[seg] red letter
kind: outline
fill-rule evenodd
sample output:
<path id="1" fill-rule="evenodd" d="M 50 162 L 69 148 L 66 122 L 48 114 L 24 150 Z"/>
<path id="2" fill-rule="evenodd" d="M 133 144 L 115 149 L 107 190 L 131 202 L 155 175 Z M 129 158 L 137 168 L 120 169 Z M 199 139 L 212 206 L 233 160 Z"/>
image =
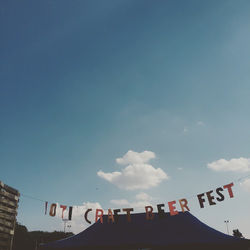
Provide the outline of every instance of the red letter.
<path id="1" fill-rule="evenodd" d="M 60 208 L 62 208 L 62 218 L 63 220 L 64 211 L 66 210 L 67 206 L 63 205 L 60 205 Z"/>
<path id="2" fill-rule="evenodd" d="M 188 202 L 186 199 L 180 199 L 179 202 L 183 213 L 184 212 L 185 212 L 184 208 L 186 208 L 187 211 L 190 211 L 189 207 L 187 206 Z"/>
<path id="3" fill-rule="evenodd" d="M 56 215 L 56 210 L 57 204 L 53 203 L 52 205 L 51 203 L 49 215 L 53 217 Z"/>
<path id="4" fill-rule="evenodd" d="M 95 222 L 97 222 L 100 217 L 100 222 L 103 223 L 103 210 L 101 209 L 96 209 L 96 217 Z M 100 211 L 100 215 L 99 213 Z"/>
<path id="5" fill-rule="evenodd" d="M 224 189 L 228 189 L 229 194 L 230 198 L 233 198 L 234 196 L 232 190 L 232 186 L 235 186 L 233 185 L 235 184 L 232 183 L 228 184 L 224 186 L 223 185 Z"/>
<path id="6" fill-rule="evenodd" d="M 168 202 L 169 209 L 170 213 L 171 216 L 179 214 L 178 213 L 178 211 L 177 211 L 175 206 L 173 205 L 176 204 L 176 201 L 170 201 L 172 202 Z"/>
<path id="7" fill-rule="evenodd" d="M 146 213 L 146 219 L 148 220 L 152 220 L 154 217 L 153 211 L 153 207 L 151 206 L 147 206 L 145 207 Z"/>
<path id="8" fill-rule="evenodd" d="M 130 212 L 134 210 L 133 208 L 124 208 L 123 211 L 126 212 L 127 212 L 127 218 L 128 222 L 131 222 L 131 217 Z"/>
<path id="9" fill-rule="evenodd" d="M 115 222 L 113 214 L 111 209 L 108 209 L 108 224 L 111 219 L 112 223 L 114 223 Z"/>

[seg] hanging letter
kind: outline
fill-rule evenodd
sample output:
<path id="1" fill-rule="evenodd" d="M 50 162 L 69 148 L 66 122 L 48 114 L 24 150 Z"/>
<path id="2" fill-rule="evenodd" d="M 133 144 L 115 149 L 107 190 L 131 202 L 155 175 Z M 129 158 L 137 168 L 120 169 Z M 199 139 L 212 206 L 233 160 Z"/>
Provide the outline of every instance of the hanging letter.
<path id="1" fill-rule="evenodd" d="M 47 214 L 48 202 L 46 200 L 45 205 L 45 216 Z"/>
<path id="2" fill-rule="evenodd" d="M 146 220 L 152 220 L 154 217 L 153 211 L 153 207 L 151 206 L 145 206 L 146 216 Z"/>
<path id="3" fill-rule="evenodd" d="M 185 212 L 184 208 L 188 211 L 190 211 L 189 207 L 187 206 L 188 202 L 186 199 L 180 199 L 179 201 L 180 207 L 181 205 L 182 212 Z"/>
<path id="4" fill-rule="evenodd" d="M 211 195 L 213 192 L 213 190 L 206 192 L 207 197 L 209 202 L 209 205 L 216 205 L 216 203 L 214 201 L 215 197 Z"/>
<path id="5" fill-rule="evenodd" d="M 100 222 L 103 223 L 103 210 L 101 209 L 96 209 L 96 217 L 95 222 L 97 222 L 100 217 Z"/>
<path id="6" fill-rule="evenodd" d="M 62 208 L 62 220 L 64 217 L 64 211 L 66 210 L 67 206 L 63 205 L 60 205 L 60 208 Z"/>
<path id="7" fill-rule="evenodd" d="M 179 214 L 178 213 L 178 211 L 177 211 L 175 206 L 176 202 L 177 201 L 170 201 L 172 202 L 168 202 L 169 209 L 171 217 L 172 216 Z"/>
<path id="8" fill-rule="evenodd" d="M 127 218 L 128 222 L 131 222 L 131 216 L 130 212 L 134 210 L 133 208 L 124 208 L 123 211 L 127 213 Z"/>
<path id="9" fill-rule="evenodd" d="M 73 207 L 71 206 L 69 207 L 68 220 L 71 220 L 72 218 L 72 213 Z"/>
<path id="10" fill-rule="evenodd" d="M 223 194 L 221 193 L 223 190 L 224 189 L 220 187 L 216 189 L 216 193 L 219 195 L 219 199 L 218 197 L 216 198 L 218 202 L 219 201 L 220 202 L 224 200 L 225 198 Z"/>
<path id="11" fill-rule="evenodd" d="M 232 186 L 234 186 L 234 184 L 232 183 L 222 186 L 225 188 L 223 189 L 228 189 L 228 191 L 230 198 L 233 198 L 234 196 L 232 190 Z"/>
<path id="12" fill-rule="evenodd" d="M 113 211 L 114 213 L 115 223 L 118 223 L 119 218 L 119 214 L 118 213 L 122 210 L 118 209 L 114 209 Z"/>
<path id="13" fill-rule="evenodd" d="M 161 208 L 165 206 L 164 204 L 159 204 L 157 205 L 158 213 L 158 214 L 161 219 L 165 217 L 165 213 L 164 209 Z"/>
<path id="14" fill-rule="evenodd" d="M 115 222 L 113 214 L 111 209 L 108 209 L 108 223 L 109 223 L 111 219 L 112 223 L 114 223 Z"/>
<path id="15" fill-rule="evenodd" d="M 201 197 L 205 196 L 204 195 L 204 193 L 197 195 L 199 202 L 201 208 L 204 208 L 204 205 L 205 199 Z"/>
<path id="16" fill-rule="evenodd" d="M 53 217 L 56 215 L 56 210 L 57 204 L 53 203 L 52 203 L 50 207 L 50 210 L 49 215 Z"/>
<path id="17" fill-rule="evenodd" d="M 90 219 L 89 221 L 88 218 L 88 214 L 91 210 L 92 212 L 92 209 L 87 209 L 84 216 L 87 223 L 88 222 L 90 225 L 91 223 Z"/>

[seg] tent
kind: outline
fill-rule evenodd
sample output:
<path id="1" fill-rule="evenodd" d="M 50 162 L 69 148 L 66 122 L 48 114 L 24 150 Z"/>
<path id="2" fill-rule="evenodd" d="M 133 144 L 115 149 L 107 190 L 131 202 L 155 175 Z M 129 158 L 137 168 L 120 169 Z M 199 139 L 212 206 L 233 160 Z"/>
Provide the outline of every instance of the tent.
<path id="1" fill-rule="evenodd" d="M 135 214 L 131 214 L 131 222 L 128 221 L 126 215 L 119 215 L 119 220 L 114 223 L 108 223 L 107 216 L 103 216 L 103 224 L 99 221 L 94 224 L 82 232 L 69 238 L 42 245 L 39 249 L 44 250 L 56 249 L 69 250 L 105 249 L 126 249 L 130 250 L 137 249 L 167 249 L 171 250 L 176 249 L 197 249 L 201 250 L 208 249 L 238 249 L 250 249 L 250 240 L 242 239 L 224 234 L 208 226 L 200 221 L 188 212 L 182 213 L 180 211 L 178 215 L 172 216 L 168 213 L 166 213 L 164 218 L 159 217 L 155 212 L 153 220 L 146 220 L 145 213 Z"/>

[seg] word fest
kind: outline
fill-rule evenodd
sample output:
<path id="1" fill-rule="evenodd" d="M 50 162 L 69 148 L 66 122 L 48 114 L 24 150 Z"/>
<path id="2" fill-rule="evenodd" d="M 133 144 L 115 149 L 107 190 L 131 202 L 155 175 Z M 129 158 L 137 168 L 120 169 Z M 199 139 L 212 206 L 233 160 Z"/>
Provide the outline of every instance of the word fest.
<path id="1" fill-rule="evenodd" d="M 217 204 L 217 202 L 221 202 L 225 200 L 225 196 L 224 192 L 228 193 L 229 198 L 233 198 L 234 196 L 232 188 L 235 184 L 231 183 L 215 189 L 216 190 L 211 190 L 207 192 L 199 194 L 196 196 L 198 200 L 200 208 L 204 208 L 206 203 L 211 206 Z M 113 223 L 118 222 L 119 214 L 121 212 L 126 212 L 128 222 L 131 222 L 131 213 L 135 210 L 132 208 L 124 208 L 122 209 L 113 209 L 115 210 L 108 209 L 107 216 L 107 221 Z M 179 213 L 176 208 L 177 204 L 179 204 L 182 212 L 190 211 L 187 199 L 183 198 L 185 199 L 176 200 L 168 202 L 168 206 L 169 212 L 171 216 L 177 215 Z M 151 206 L 145 206 L 145 220 L 151 220 L 154 218 L 153 207 Z M 103 209 L 95 209 L 95 222 L 97 222 L 100 218 L 100 222 L 103 223 L 103 219 L 104 211 Z M 159 218 L 165 218 L 165 212 L 164 208 L 165 204 L 157 204 L 157 210 Z M 57 206 L 56 202 L 50 205 L 49 215 L 53 217 L 56 216 Z M 84 217 L 87 223 L 91 224 L 92 223 L 88 218 L 89 214 L 93 209 L 90 208 L 85 211 Z M 68 220 L 72 220 L 72 215 L 73 207 L 69 205 L 68 214 Z M 60 205 L 60 206 L 62 212 L 61 216 L 63 220 L 64 214 L 67 208 L 68 207 L 64 205 Z M 45 202 L 45 214 L 47 214 L 48 202 Z"/>

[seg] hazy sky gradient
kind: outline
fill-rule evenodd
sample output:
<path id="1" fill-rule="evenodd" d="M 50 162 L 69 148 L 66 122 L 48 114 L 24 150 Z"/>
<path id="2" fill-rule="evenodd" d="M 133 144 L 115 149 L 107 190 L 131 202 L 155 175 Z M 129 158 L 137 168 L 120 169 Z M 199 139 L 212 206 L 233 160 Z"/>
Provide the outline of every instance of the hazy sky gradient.
<path id="1" fill-rule="evenodd" d="M 232 1 L 173 1 L 122 0 L 104 1 L 68 1 L 64 0 L 36 1 L 1 1 L 0 8 L 0 143 L 0 155 L 1 181 L 16 188 L 22 193 L 56 202 L 77 205 L 87 202 L 98 202 L 105 208 L 115 206 L 109 201 L 121 199 L 133 201 L 140 191 L 122 190 L 96 175 L 99 170 L 106 172 L 119 171 L 123 168 L 116 163 L 116 159 L 122 157 L 130 150 L 137 152 L 152 151 L 156 156 L 150 163 L 155 168 L 160 168 L 170 177 L 156 186 L 144 191 L 159 203 L 186 197 L 221 186 L 248 174 L 237 172 L 215 172 L 207 168 L 207 164 L 221 159 L 250 158 L 249 148 L 250 140 L 250 74 L 250 2 L 246 0 Z M 246 236 L 250 237 L 249 193 L 238 184 L 235 188 L 235 198 L 205 209 L 199 209 L 196 199 L 191 212 L 209 225 L 225 232 L 224 220 L 229 218 L 231 229 L 238 228 Z M 58 219 L 43 216 L 43 203 L 21 197 L 18 219 L 31 230 L 43 229 L 47 230 L 62 229 Z"/>

